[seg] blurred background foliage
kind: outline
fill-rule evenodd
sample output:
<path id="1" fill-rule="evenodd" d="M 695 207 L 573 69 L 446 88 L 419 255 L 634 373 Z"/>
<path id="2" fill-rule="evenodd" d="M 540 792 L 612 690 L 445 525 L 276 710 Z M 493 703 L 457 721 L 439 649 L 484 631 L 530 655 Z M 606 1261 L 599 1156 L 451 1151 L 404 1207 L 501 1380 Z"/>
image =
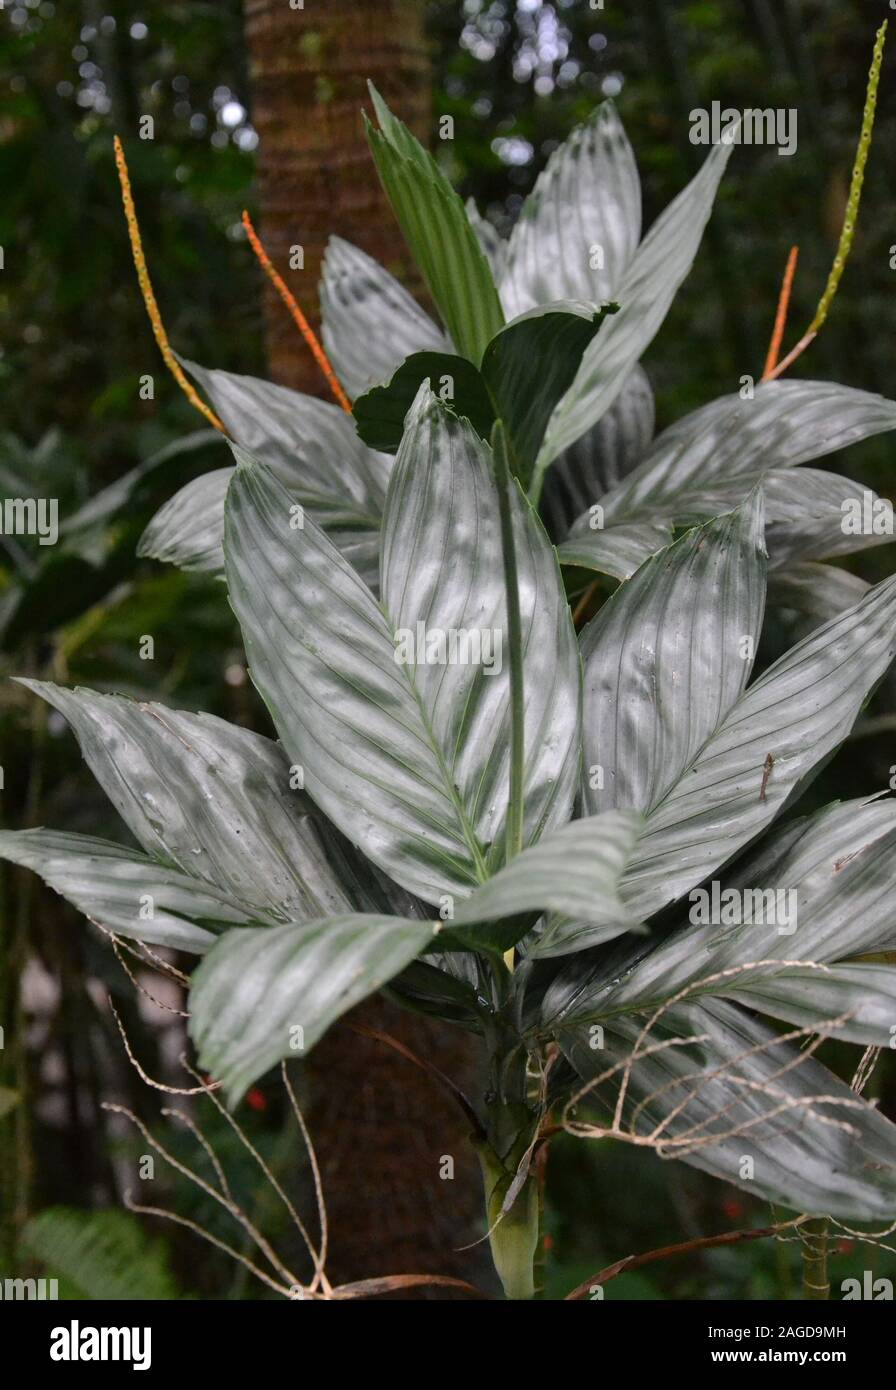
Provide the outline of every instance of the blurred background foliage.
<path id="1" fill-rule="evenodd" d="M 0 537 L 0 751 L 3 823 L 121 834 L 61 721 L 7 679 L 23 673 L 162 699 L 265 727 L 245 675 L 237 630 L 218 583 L 135 560 L 135 542 L 149 516 L 183 481 L 225 461 L 223 444 L 203 427 L 160 365 L 133 276 L 112 154 L 112 132 L 125 135 L 143 234 L 166 326 L 177 349 L 207 365 L 263 375 L 264 339 L 259 277 L 238 222 L 244 205 L 257 213 L 251 79 L 241 0 L 7 0 L 0 18 L 0 390 L 3 402 L 0 465 L 4 494 L 59 498 L 61 543 L 46 549 Z M 605 95 L 617 100 L 640 162 L 647 227 L 696 169 L 706 152 L 688 143 L 688 111 L 699 105 L 797 107 L 800 143 L 791 159 L 765 147 L 736 150 L 698 261 L 645 362 L 658 396 L 658 428 L 761 371 L 784 263 L 793 242 L 801 247 L 788 342 L 808 324 L 828 271 L 843 213 L 874 29 L 892 11 L 882 0 L 609 0 L 434 0 L 424 6 L 432 63 L 432 135 L 442 114 L 454 116 L 454 140 L 434 143 L 455 183 L 505 232 L 551 151 Z M 179 1021 L 138 997 L 104 942 L 30 875 L 3 871 L 0 1000 L 6 1044 L 0 1056 L 1 1272 L 50 1269 L 71 1295 L 144 1296 L 257 1297 L 256 1287 L 189 1236 L 121 1213 L 123 1174 L 142 1147 L 106 1121 L 98 1103 L 115 1094 L 148 1121 L 158 1119 L 158 1101 L 129 1068 L 104 999 L 109 991 L 147 1071 L 178 1081 Z M 551 1152 L 547 1292 L 558 1296 L 605 1264 L 632 1252 L 769 1219 L 767 1210 L 738 1191 L 630 1149 L 561 1140 Z M 800 365 L 801 372 L 892 395 L 893 151 L 896 146 L 896 52 L 891 38 L 862 212 L 851 260 L 829 323 Z M 799 1295 L 798 1246 L 758 1242 L 650 1266 L 610 1283 L 607 1298 L 784 1298 Z M 813 786 L 814 802 L 874 792 L 887 784 L 894 758 L 892 679 L 876 695 L 879 734 L 852 741 Z M 279 1090 L 253 1090 L 240 1115 L 262 1153 L 286 1175 L 293 1143 Z M 279 1217 L 235 1138 L 218 1119 L 208 1127 L 248 1208 L 262 1211 L 275 1235 Z M 846 455 L 845 470 L 892 496 L 892 438 L 883 435 Z M 864 1269 L 896 1275 L 892 1255 L 835 1241 L 833 1283 Z M 180 1180 L 167 1180 L 170 1205 L 217 1230 L 209 1203 Z M 875 1084 L 883 1109 L 896 1118 L 896 1067 L 885 1056 Z M 890 549 L 873 549 L 856 566 L 870 580 L 893 567 Z M 829 1060 L 847 1075 L 855 1053 L 831 1047 Z M 165 1133 L 175 1153 L 191 1153 L 190 1135 Z M 135 138 L 143 115 L 154 118 L 154 139 Z M 155 377 L 154 400 L 140 398 L 145 373 Z M 155 640 L 153 661 L 140 659 L 141 638 Z M 92 1227 L 78 1210 L 102 1213 Z M 768 653 L 785 638 L 771 630 Z"/>

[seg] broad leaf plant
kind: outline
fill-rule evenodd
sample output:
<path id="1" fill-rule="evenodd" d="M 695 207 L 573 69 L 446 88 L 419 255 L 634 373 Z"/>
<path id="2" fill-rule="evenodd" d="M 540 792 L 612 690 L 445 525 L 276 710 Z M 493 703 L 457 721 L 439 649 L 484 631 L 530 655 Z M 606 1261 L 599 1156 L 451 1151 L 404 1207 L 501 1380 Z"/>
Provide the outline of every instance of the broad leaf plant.
<path id="1" fill-rule="evenodd" d="M 693 262 L 732 148 L 722 143 L 644 237 L 635 156 L 610 101 L 553 154 L 506 242 L 452 190 L 432 158 L 373 92 L 372 157 L 441 320 L 437 322 L 362 250 L 333 237 L 322 269 L 323 343 L 353 412 L 263 381 L 183 362 L 228 432 L 235 463 L 191 482 L 158 512 L 142 540 L 142 554 L 221 576 L 242 630 L 249 670 L 271 716 L 272 738 L 199 714 L 97 692 L 26 682 L 65 717 L 136 844 L 36 828 L 1 835 L 0 853 L 32 869 L 109 933 L 195 956 L 188 1010 L 200 1067 L 222 1083 L 231 1106 L 278 1061 L 306 1055 L 334 1021 L 375 990 L 470 1032 L 480 1046 L 487 1083 L 472 1102 L 493 1257 L 508 1297 L 532 1297 L 539 1216 L 533 1160 L 547 1125 L 648 1146 L 797 1212 L 886 1225 L 896 1217 L 896 1128 L 812 1055 L 821 1036 L 882 1049 L 896 1036 L 896 968 L 873 958 L 896 947 L 896 801 L 885 791 L 802 816 L 795 802 L 813 775 L 839 748 L 896 654 L 896 576 L 872 587 L 827 561 L 888 539 L 885 528 L 844 526 L 851 508 L 884 505 L 865 487 L 814 463 L 850 443 L 896 428 L 896 401 L 823 381 L 771 379 L 706 404 L 654 438 L 652 389 L 639 362 Z M 752 671 L 768 603 L 800 617 L 801 640 L 765 670 Z"/>

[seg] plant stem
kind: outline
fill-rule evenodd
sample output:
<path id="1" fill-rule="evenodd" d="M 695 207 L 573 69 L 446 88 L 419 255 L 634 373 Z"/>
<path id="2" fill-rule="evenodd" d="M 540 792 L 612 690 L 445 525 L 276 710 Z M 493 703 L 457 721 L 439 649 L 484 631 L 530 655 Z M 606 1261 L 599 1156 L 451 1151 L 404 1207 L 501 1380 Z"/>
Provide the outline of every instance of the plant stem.
<path id="1" fill-rule="evenodd" d="M 522 850 L 523 838 L 524 720 L 524 701 L 522 640 L 517 564 L 511 507 L 511 493 L 512 483 L 504 429 L 500 421 L 495 426 L 492 435 L 492 446 L 498 494 L 506 594 L 509 659 L 511 717 L 511 747 L 509 797 L 506 826 L 506 856 L 508 861 Z"/>
<path id="2" fill-rule="evenodd" d="M 809 1300 L 828 1300 L 830 1296 L 830 1282 L 828 1270 L 828 1222 L 825 1217 L 806 1223 L 801 1232 L 803 1241 L 803 1285 L 804 1297 Z"/>
<path id="3" fill-rule="evenodd" d="M 523 848 L 524 778 L 524 688 L 521 623 L 517 564 L 511 505 L 511 490 L 514 485 L 511 477 L 505 432 L 501 421 L 496 421 L 491 440 L 498 494 L 506 597 L 509 658 L 511 724 L 509 794 L 506 824 L 506 862 L 510 861 Z M 511 947 L 503 957 L 510 972 L 514 970 L 514 951 Z"/>

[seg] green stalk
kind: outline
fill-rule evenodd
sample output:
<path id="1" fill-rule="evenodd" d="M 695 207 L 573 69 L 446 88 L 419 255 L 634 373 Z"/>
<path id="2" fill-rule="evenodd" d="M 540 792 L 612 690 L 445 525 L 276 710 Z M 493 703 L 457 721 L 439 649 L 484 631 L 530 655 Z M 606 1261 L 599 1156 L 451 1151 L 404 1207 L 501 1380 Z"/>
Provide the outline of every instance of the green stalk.
<path id="1" fill-rule="evenodd" d="M 506 862 L 521 851 L 523 845 L 524 781 L 524 698 L 522 640 L 517 563 L 511 505 L 511 490 L 514 485 L 511 475 L 506 436 L 503 425 L 499 419 L 493 428 L 491 442 L 498 495 L 506 595 L 510 685 L 511 721 L 509 796 L 506 825 Z M 505 962 L 511 972 L 514 967 L 514 953 L 512 947 L 505 955 Z"/>
<path id="2" fill-rule="evenodd" d="M 506 831 L 506 856 L 508 861 L 522 850 L 523 840 L 524 724 L 524 700 L 522 638 L 517 565 L 511 506 L 512 483 L 505 432 L 502 423 L 498 420 L 492 432 L 492 447 L 498 492 L 508 621 L 511 709 L 511 744 L 510 789 Z"/>

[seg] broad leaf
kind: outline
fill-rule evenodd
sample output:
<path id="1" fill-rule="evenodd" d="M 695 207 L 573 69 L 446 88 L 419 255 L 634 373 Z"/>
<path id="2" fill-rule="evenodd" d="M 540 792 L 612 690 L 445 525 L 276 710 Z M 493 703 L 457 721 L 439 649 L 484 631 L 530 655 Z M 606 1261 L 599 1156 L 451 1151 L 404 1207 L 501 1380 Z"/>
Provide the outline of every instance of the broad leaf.
<path id="1" fill-rule="evenodd" d="M 721 719 L 718 727 L 684 768 L 681 777 L 650 810 L 629 877 L 627 899 L 633 911 L 644 917 L 673 901 L 728 860 L 772 820 L 815 769 L 846 737 L 861 707 L 896 655 L 896 578 L 871 588 L 865 598 L 799 643 L 769 668 Z"/>
<path id="2" fill-rule="evenodd" d="M 224 500 L 234 470 L 230 467 L 213 470 L 188 483 L 171 497 L 152 518 L 140 539 L 137 551 L 139 556 L 173 564 L 184 570 L 219 574 L 223 572 Z"/>
<path id="3" fill-rule="evenodd" d="M 229 931 L 192 976 L 190 1033 L 198 1049 L 200 1066 L 224 1084 L 231 1107 L 238 1102 L 251 1084 L 281 1059 L 306 1055 L 334 1020 L 395 976 L 433 940 L 433 923 L 364 914 L 351 914 L 260 931 Z"/>
<path id="4" fill-rule="evenodd" d="M 733 923 L 718 891 L 719 912 L 714 914 L 711 887 L 692 892 L 691 913 L 699 923 L 702 916 L 717 915 L 721 920 L 683 927 L 628 970 L 617 985 L 601 988 L 596 981 L 564 1005 L 563 1016 L 596 1017 L 658 1004 L 689 987 L 699 994 L 749 990 L 779 973 L 778 960 L 826 964 L 896 944 L 896 929 L 893 925 L 892 894 L 896 866 L 896 802 L 887 798 L 834 805 L 799 825 L 793 841 L 779 837 L 736 876 L 724 878 L 724 888 L 741 903 Z"/>
<path id="5" fill-rule="evenodd" d="M 451 928 L 468 927 L 464 938 L 474 945 L 480 937 L 476 925 L 535 911 L 548 911 L 585 920 L 572 923 L 555 919 L 537 942 L 537 955 L 561 955 L 639 926 L 619 897 L 619 882 L 637 836 L 640 818 L 626 813 L 611 812 L 578 820 L 556 830 L 522 852 L 457 908 L 449 920 Z"/>
<path id="6" fill-rule="evenodd" d="M 813 1058 L 734 1005 L 714 1000 L 674 1007 L 653 1029 L 645 1045 L 699 1038 L 686 1046 L 668 1045 L 636 1060 L 631 1070 L 626 1119 L 632 1123 L 635 1105 L 642 1107 L 635 1123 L 639 1135 L 656 1131 L 666 1141 L 663 1152 L 774 1203 L 799 1211 L 853 1220 L 891 1221 L 896 1203 L 896 1128 Z M 618 1062 L 630 1057 L 647 1018 L 618 1018 L 605 1031 L 605 1047 L 592 1048 L 593 1032 L 571 1031 L 559 1035 L 564 1051 L 585 1082 L 598 1077 Z M 604 1096 L 606 1107 L 614 1105 L 622 1075 L 621 1069 L 608 1083 Z M 744 1179 L 743 1157 L 753 1158 L 752 1176 Z"/>
<path id="7" fill-rule="evenodd" d="M 405 288 L 373 258 L 338 236 L 330 236 L 321 268 L 320 299 L 323 344 L 342 387 L 353 400 L 374 384 L 388 379 L 407 356 L 420 351 L 451 352 L 450 342 Z"/>
<path id="8" fill-rule="evenodd" d="M 614 522 L 643 517 L 650 520 L 693 515 L 693 495 L 699 496 L 718 484 L 727 485 L 741 479 L 744 494 L 770 468 L 790 468 L 822 457 L 868 437 L 896 428 L 896 404 L 880 396 L 827 382 L 781 380 L 757 385 L 753 399 L 744 400 L 737 394 L 722 397 L 689 414 L 659 435 L 641 464 L 615 488 L 601 501 L 608 519 Z"/>
<path id="9" fill-rule="evenodd" d="M 308 792 L 349 839 L 408 889 L 431 903 L 448 891 L 463 896 L 502 862 L 507 798 L 509 727 L 504 598 L 497 499 L 489 452 L 473 431 L 422 390 L 409 422 L 394 470 L 384 517 L 381 608 L 311 521 L 300 531 L 289 528 L 287 496 L 266 469 L 241 465 L 228 497 L 225 549 L 232 602 L 242 627 L 254 680 L 263 694 L 290 757 L 304 767 Z M 517 495 L 514 516 L 527 670 L 526 721 L 526 841 L 569 817 L 578 755 L 579 675 L 574 635 L 553 551 L 523 498 Z"/>
<path id="10" fill-rule="evenodd" d="M 71 724 L 88 765 L 144 851 L 231 896 L 238 904 L 255 907 L 270 920 L 299 920 L 347 910 L 353 907 L 328 859 L 318 817 L 302 794 L 290 789 L 291 769 L 283 750 L 272 741 L 207 714 L 193 714 L 159 705 L 29 680 L 22 682 L 57 708 Z"/>
<path id="11" fill-rule="evenodd" d="M 800 636 L 805 636 L 819 624 L 830 620 L 846 609 L 858 603 L 870 587 L 866 581 L 851 573 L 831 565 L 808 562 L 801 562 L 776 568 L 769 576 L 768 598 L 771 605 L 792 610 L 801 620 Z"/>
<path id="12" fill-rule="evenodd" d="M 293 502 L 309 513 L 369 583 L 375 582 L 380 518 L 392 460 L 366 446 L 355 431 L 353 418 L 336 406 L 255 378 L 202 368 L 184 360 L 184 366 L 204 389 L 236 444 L 233 452 L 239 460 L 241 447 L 267 464 L 290 494 Z M 220 469 L 182 490 L 153 519 L 140 545 L 140 554 L 214 571 L 220 557 L 221 535 L 219 526 L 229 474 Z"/>
<path id="13" fill-rule="evenodd" d="M 354 408 L 355 423 L 360 436 L 370 447 L 396 454 L 401 443 L 405 419 L 423 383 L 429 382 L 433 391 L 456 414 L 469 420 L 481 438 L 488 439 L 494 422 L 494 404 L 482 375 L 468 359 L 447 353 L 440 354 L 426 351 L 413 354 L 402 363 L 388 381 L 373 387 L 358 398 Z"/>
<path id="14" fill-rule="evenodd" d="M 488 346 L 479 371 L 466 359 L 448 354 L 418 353 L 405 360 L 389 382 L 371 389 L 355 403 L 355 418 L 359 434 L 370 447 L 396 452 L 401 442 L 404 420 L 423 382 L 430 382 L 433 390 L 458 415 L 468 419 L 482 438 L 488 438 L 496 416 L 505 422 L 515 474 L 527 483 L 549 415 L 575 374 L 585 346 L 589 343 L 612 305 L 597 311 L 590 306 L 564 302 L 536 309 L 503 328 Z"/>
<path id="15" fill-rule="evenodd" d="M 489 263 L 495 284 L 499 286 L 505 269 L 507 254 L 507 243 L 489 220 L 480 214 L 473 198 L 468 198 L 465 204 L 465 208 L 469 222 L 475 232 L 481 248 Z"/>
<path id="16" fill-rule="evenodd" d="M 622 307 L 587 351 L 575 381 L 559 405 L 547 429 L 536 474 L 536 493 L 539 475 L 561 453 L 593 426 L 608 411 L 631 371 L 659 329 L 677 291 L 691 267 L 732 149 L 730 145 L 723 143 L 713 148 L 696 176 L 661 215 L 639 247 L 614 293 Z"/>
<path id="17" fill-rule="evenodd" d="M 487 345 L 505 321 L 489 265 L 460 199 L 434 161 L 405 126 L 391 114 L 372 84 L 370 88 L 380 129 L 376 130 L 365 118 L 368 139 L 383 186 L 407 242 L 426 281 L 434 301 L 458 351 L 478 366 Z"/>
<path id="18" fill-rule="evenodd" d="M 0 857 L 36 871 L 52 889 L 72 903 L 87 917 L 119 935 L 200 954 L 212 945 L 217 933 L 230 926 L 263 921 L 262 915 L 236 904 L 232 896 L 176 869 L 164 866 L 145 855 L 93 837 L 45 830 L 27 830 L 18 832 L 0 832 Z"/>
<path id="19" fill-rule="evenodd" d="M 606 101 L 553 153 L 524 204 L 507 246 L 506 268 L 499 282 L 502 304 L 509 319 L 537 305 L 560 299 L 600 301 L 615 298 L 637 247 L 641 232 L 641 191 L 634 155 L 613 102 Z"/>
<path id="20" fill-rule="evenodd" d="M 551 535 L 558 541 L 567 537 L 574 522 L 642 462 L 653 436 L 655 412 L 653 394 L 649 380 L 640 365 L 636 365 L 610 408 L 597 423 L 553 462 L 546 476 L 540 508 Z"/>
<path id="21" fill-rule="evenodd" d="M 671 528 L 664 525 L 642 522 L 609 527 L 604 529 L 577 532 L 557 547 L 560 565 L 590 570 L 626 581 L 652 555 L 668 546 L 672 540 Z"/>
<path id="22" fill-rule="evenodd" d="M 843 964 L 834 966 L 783 968 L 771 976 L 762 976 L 751 982 L 746 975 L 740 988 L 728 988 L 723 991 L 727 996 L 754 1009 L 816 1032 L 863 1045 L 881 1048 L 892 1046 L 896 1016 L 896 967 L 870 964 Z"/>
<path id="23" fill-rule="evenodd" d="M 599 309 L 587 304 L 565 301 L 531 309 L 502 329 L 488 345 L 482 363 L 482 373 L 495 404 L 497 414 L 505 424 L 515 473 L 524 484 L 528 484 L 548 421 L 555 407 L 574 379 L 584 352 L 607 316 L 617 312 L 618 306 L 607 303 Z"/>
<path id="24" fill-rule="evenodd" d="M 693 531 L 651 559 L 617 590 L 581 635 L 585 671 L 583 717 L 585 735 L 583 800 L 589 812 L 618 808 L 650 813 L 677 782 L 744 690 L 759 636 L 764 608 L 765 566 L 761 493 L 756 493 L 737 511 Z"/>

